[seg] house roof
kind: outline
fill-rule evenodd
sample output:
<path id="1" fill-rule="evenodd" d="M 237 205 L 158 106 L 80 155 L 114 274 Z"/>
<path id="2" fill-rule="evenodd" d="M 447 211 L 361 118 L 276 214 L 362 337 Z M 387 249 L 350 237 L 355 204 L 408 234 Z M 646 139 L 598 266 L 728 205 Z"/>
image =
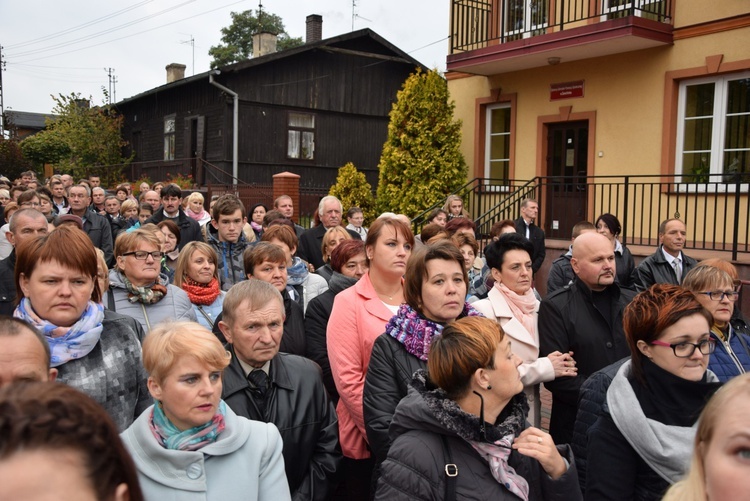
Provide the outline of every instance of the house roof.
<path id="1" fill-rule="evenodd" d="M 22 111 L 8 110 L 6 114 L 9 124 L 5 124 L 6 126 L 12 124 L 18 128 L 25 129 L 43 130 L 46 126 L 46 118 L 55 119 L 56 115 Z"/>
<path id="2" fill-rule="evenodd" d="M 325 50 L 363 54 L 367 53 L 378 57 L 411 64 L 422 69 L 428 70 L 423 64 L 370 29 L 367 28 L 314 42 L 304 44 L 298 47 L 284 50 L 217 68 L 222 73 L 240 72 L 250 68 L 266 64 L 313 50 Z M 156 93 L 198 81 L 206 80 L 211 72 L 216 70 L 211 70 L 162 85 L 123 100 L 116 104 L 123 104 Z"/>

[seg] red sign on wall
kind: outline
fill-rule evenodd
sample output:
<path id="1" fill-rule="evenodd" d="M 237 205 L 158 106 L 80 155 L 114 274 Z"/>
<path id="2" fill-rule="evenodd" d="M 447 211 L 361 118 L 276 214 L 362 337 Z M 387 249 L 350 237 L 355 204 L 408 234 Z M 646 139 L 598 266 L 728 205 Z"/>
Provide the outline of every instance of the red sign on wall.
<path id="1" fill-rule="evenodd" d="M 579 98 L 584 96 L 584 80 L 561 83 L 555 83 L 550 85 L 550 100 L 557 100 L 573 98 Z"/>

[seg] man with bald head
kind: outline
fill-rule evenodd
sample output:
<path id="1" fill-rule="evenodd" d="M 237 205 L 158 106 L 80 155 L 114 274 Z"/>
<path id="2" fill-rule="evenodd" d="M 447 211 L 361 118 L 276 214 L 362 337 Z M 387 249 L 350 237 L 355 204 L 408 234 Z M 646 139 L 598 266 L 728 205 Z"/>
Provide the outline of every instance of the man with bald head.
<path id="1" fill-rule="evenodd" d="M 0 352 L 0 388 L 16 382 L 25 381 L 46 382 L 55 380 L 58 372 L 56 368 L 50 368 L 50 349 L 46 340 L 35 328 L 18 319 L 10 317 L 0 317 L 0 342 L 4 348 Z"/>
<path id="2" fill-rule="evenodd" d="M 153 190 L 149 190 L 144 193 L 143 198 L 143 202 L 151 205 L 155 213 L 161 206 L 161 202 L 160 198 L 159 193 Z"/>
<path id="3" fill-rule="evenodd" d="M 19 210 L 12 215 L 9 224 L 9 230 L 6 234 L 7 241 L 14 247 L 9 256 L 0 261 L 0 315 L 12 315 L 15 309 L 16 289 L 15 284 L 14 269 L 16 261 L 16 250 L 22 242 L 48 234 L 48 224 L 44 215 L 36 209 L 30 208 Z"/>
<path id="4" fill-rule="evenodd" d="M 538 327 L 540 342 L 540 356 L 545 356 L 555 351 L 570 352 L 577 363 L 578 372 L 576 376 L 558 378 L 544 385 L 552 392 L 553 400 L 550 423 L 550 433 L 556 443 L 570 443 L 575 422 L 579 390 L 584 381 L 593 373 L 625 357 L 630 354 L 622 325 L 623 308 L 633 299 L 634 292 L 615 283 L 615 259 L 613 246 L 607 238 L 597 233 L 583 233 L 574 240 L 570 264 L 576 276 L 571 284 L 548 295 L 541 303 L 538 318 Z"/>

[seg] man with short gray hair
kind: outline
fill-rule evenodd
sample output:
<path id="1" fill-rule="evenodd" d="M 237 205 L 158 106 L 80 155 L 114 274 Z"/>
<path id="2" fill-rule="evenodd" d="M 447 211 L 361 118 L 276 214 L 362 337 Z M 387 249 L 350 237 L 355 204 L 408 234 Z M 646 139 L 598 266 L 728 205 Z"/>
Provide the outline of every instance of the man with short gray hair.
<path id="1" fill-rule="evenodd" d="M 322 252 L 322 245 L 323 237 L 328 229 L 340 225 L 342 220 L 342 214 L 343 210 L 342 205 L 338 198 L 330 195 L 322 198 L 319 204 L 318 211 L 321 223 L 315 227 L 305 231 L 300 238 L 297 255 L 302 259 L 313 265 L 316 270 L 326 264 L 323 259 Z M 351 235 L 353 239 L 362 240 L 357 232 L 350 230 L 345 230 Z"/>
<path id="2" fill-rule="evenodd" d="M 281 433 L 286 474 L 293 500 L 329 500 L 336 482 L 336 474 L 342 459 L 338 436 L 338 425 L 336 413 L 323 384 L 320 367 L 306 358 L 279 352 L 285 316 L 283 297 L 274 286 L 262 280 L 247 280 L 234 285 L 225 295 L 219 328 L 228 342 L 231 360 L 223 375 L 222 399 L 238 415 L 255 420 L 275 424 Z"/>
<path id="3" fill-rule="evenodd" d="M 104 252 L 106 262 L 109 267 L 114 266 L 113 244 L 113 240 L 111 227 L 106 217 L 99 215 L 90 208 L 91 199 L 90 190 L 87 185 L 79 184 L 70 187 L 68 197 L 70 205 L 70 214 L 78 216 L 83 220 L 83 228 L 95 246 Z"/>
<path id="4" fill-rule="evenodd" d="M 0 352 L 0 388 L 21 381 L 50 382 L 55 380 L 59 371 L 55 368 L 50 368 L 51 355 L 49 346 L 43 335 L 34 327 L 19 319 L 9 317 L 0 319 L 0 342 L 3 348 Z"/>
<path id="5" fill-rule="evenodd" d="M 25 241 L 48 234 L 48 224 L 44 215 L 38 210 L 29 208 L 19 210 L 12 215 L 9 224 L 9 230 L 6 234 L 6 238 L 13 247 L 13 249 L 8 257 L 0 261 L 0 314 L 12 316 L 15 309 L 16 292 L 14 272 L 16 260 L 16 248 Z"/>

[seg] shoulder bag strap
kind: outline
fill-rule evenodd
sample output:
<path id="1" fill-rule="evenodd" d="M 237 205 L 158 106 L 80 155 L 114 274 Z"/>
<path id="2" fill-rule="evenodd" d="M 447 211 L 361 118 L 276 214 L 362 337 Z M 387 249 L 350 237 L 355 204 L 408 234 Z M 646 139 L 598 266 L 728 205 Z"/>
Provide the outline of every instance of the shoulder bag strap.
<path id="1" fill-rule="evenodd" d="M 201 306 L 197 305 L 196 304 L 197 309 L 202 315 L 206 320 L 211 327 L 213 330 L 214 322 L 205 312 Z"/>
<path id="2" fill-rule="evenodd" d="M 456 478 L 458 475 L 458 469 L 457 465 L 453 463 L 450 446 L 447 438 L 445 435 L 441 435 L 445 462 L 446 462 L 444 470 L 446 475 L 444 501 L 456 501 Z"/>

